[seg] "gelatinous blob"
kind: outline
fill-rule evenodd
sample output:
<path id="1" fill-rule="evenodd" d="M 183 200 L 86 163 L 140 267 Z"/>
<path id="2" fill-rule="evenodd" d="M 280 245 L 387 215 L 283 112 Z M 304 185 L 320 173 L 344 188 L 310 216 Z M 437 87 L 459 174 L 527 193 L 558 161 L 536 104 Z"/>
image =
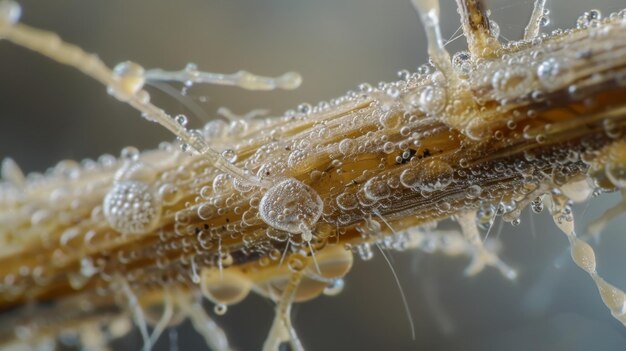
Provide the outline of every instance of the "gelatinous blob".
<path id="1" fill-rule="evenodd" d="M 251 281 L 242 273 L 235 269 L 227 269 L 220 271 L 216 269 L 207 268 L 202 270 L 200 277 L 200 285 L 203 296 L 217 305 L 230 305 L 238 303 L 248 296 L 252 285 Z"/>

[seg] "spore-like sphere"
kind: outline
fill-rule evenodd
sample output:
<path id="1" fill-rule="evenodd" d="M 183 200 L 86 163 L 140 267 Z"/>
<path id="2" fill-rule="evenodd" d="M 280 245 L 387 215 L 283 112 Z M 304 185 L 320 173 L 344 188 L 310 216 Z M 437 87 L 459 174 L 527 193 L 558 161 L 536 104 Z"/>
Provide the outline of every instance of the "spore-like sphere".
<path id="1" fill-rule="evenodd" d="M 147 183 L 136 181 L 123 181 L 114 184 L 105 197 L 103 203 L 103 209 L 105 217 L 112 228 L 126 234 L 142 234 L 151 231 L 155 227 L 159 220 L 161 213 L 161 202 Z"/>
<path id="2" fill-rule="evenodd" d="M 288 179 L 280 182 L 270 188 L 261 199 L 259 207 L 259 212 L 263 221 L 274 228 L 296 234 L 303 234 L 305 240 L 309 241 L 311 235 L 310 230 L 317 222 L 322 214 L 323 206 L 322 200 L 315 190 L 303 183 L 294 179 Z"/>

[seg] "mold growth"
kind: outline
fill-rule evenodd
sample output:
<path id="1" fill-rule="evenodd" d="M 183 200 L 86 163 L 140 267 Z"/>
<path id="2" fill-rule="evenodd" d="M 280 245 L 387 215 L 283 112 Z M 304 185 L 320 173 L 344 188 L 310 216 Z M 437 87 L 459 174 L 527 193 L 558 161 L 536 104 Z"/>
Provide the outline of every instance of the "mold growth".
<path id="1" fill-rule="evenodd" d="M 202 298 L 214 303 L 214 314 L 222 315 L 253 292 L 275 302 L 275 315 L 263 348 L 274 351 L 287 344 L 296 351 L 305 348 L 290 318 L 293 303 L 340 294 L 355 255 L 363 260 L 371 260 L 377 247 L 388 264 L 387 250 L 410 250 L 468 257 L 467 276 L 492 268 L 511 281 L 520 277 L 517 269 L 498 256 L 498 238 L 487 238 L 496 218 L 516 226 L 525 207 L 539 213 L 546 206 L 559 229 L 567 236 L 573 261 L 592 278 L 606 307 L 617 320 L 624 322 L 625 293 L 598 275 L 594 248 L 575 232 L 571 204 L 605 192 L 624 191 L 626 108 L 622 98 L 624 93 L 626 25 L 623 11 L 604 18 L 596 9 L 583 14 L 573 29 L 540 33 L 548 17 L 544 1 L 537 0 L 523 39 L 502 44 L 497 26 L 480 0 L 457 1 L 468 50 L 451 55 L 445 48 L 440 26 L 439 1 L 412 0 L 426 31 L 431 62 L 414 72 L 401 71 L 399 81 L 364 84 L 338 98 L 313 105 L 305 103 L 279 117 L 262 117 L 257 110 L 242 117 L 221 109 L 229 121 L 209 121 L 202 129 L 191 129 L 186 115 L 171 115 L 152 103 L 146 84 L 161 81 L 231 85 L 252 90 L 293 89 L 301 83 L 295 72 L 272 78 L 241 71 L 232 75 L 202 72 L 192 63 L 179 72 L 145 68 L 127 60 L 110 69 L 96 56 L 63 41 L 56 35 L 19 23 L 20 7 L 11 1 L 0 2 L 0 37 L 77 69 L 103 84 L 114 98 L 135 108 L 143 117 L 172 131 L 176 141 L 162 143 L 157 150 L 141 152 L 131 147 L 123 149 L 119 158 L 107 155 L 87 162 L 62 161 L 45 174 L 24 175 L 14 160 L 3 160 L 0 190 L 0 308 L 4 310 L 0 341 L 7 345 L 51 342 L 73 330 L 82 341 L 103 349 L 109 341 L 128 332 L 118 321 L 132 321 L 139 330 L 145 350 L 150 349 L 168 327 L 189 320 L 211 349 L 230 350 L 225 333 L 201 306 Z M 624 212 L 622 202 L 594 222 L 587 232 L 597 236 L 608 221 Z M 460 229 L 443 230 L 437 224 L 453 218 Z M 21 322 L 23 329 L 9 327 Z"/>

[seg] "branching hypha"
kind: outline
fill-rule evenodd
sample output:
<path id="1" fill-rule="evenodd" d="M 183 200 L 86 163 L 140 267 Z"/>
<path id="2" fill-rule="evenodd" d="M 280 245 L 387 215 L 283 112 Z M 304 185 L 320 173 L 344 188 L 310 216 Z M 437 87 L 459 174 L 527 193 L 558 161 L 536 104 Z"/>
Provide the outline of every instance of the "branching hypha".
<path id="1" fill-rule="evenodd" d="M 83 164 L 61 162 L 45 175 L 24 175 L 11 159 L 3 161 L 0 194 L 0 239 L 0 305 L 7 319 L 0 328 L 0 341 L 9 346 L 46 344 L 72 331 L 86 348 L 105 349 L 109 341 L 126 333 L 133 322 L 139 330 L 146 351 L 168 327 L 189 319 L 211 349 L 230 349 L 225 334 L 200 306 L 201 296 L 213 302 L 218 315 L 253 291 L 274 301 L 276 314 L 263 349 L 274 350 L 286 343 L 295 350 L 304 348 L 291 324 L 291 303 L 339 293 L 356 254 L 367 260 L 374 251 L 418 249 L 470 256 L 468 276 L 493 267 L 508 279 L 516 279 L 518 273 L 483 242 L 478 225 L 493 222 L 496 216 L 516 225 L 523 209 L 530 206 L 539 213 L 545 205 L 570 244 L 573 261 L 591 277 L 611 315 L 626 324 L 626 295 L 597 274 L 594 249 L 577 235 L 570 205 L 587 200 L 592 195 L 626 188 L 626 145 L 623 139 L 624 119 L 626 12 L 603 17 L 596 10 L 584 13 L 575 29 L 540 34 L 545 1 L 537 0 L 523 40 L 502 44 L 493 33 L 480 0 L 457 0 L 469 51 L 449 55 L 440 34 L 438 1 L 412 0 L 426 30 L 431 63 L 395 82 L 360 86 L 358 91 L 317 106 L 301 104 L 296 111 L 277 118 L 243 118 L 224 111 L 231 124 L 211 121 L 202 129 L 188 129 L 186 116 L 172 116 L 151 103 L 145 81 L 171 80 L 234 85 L 247 89 L 296 88 L 301 78 L 292 72 L 273 79 L 242 72 L 231 75 L 204 73 L 191 65 L 180 71 L 149 70 L 134 62 L 123 62 L 110 69 L 98 58 L 62 41 L 58 36 L 19 23 L 20 7 L 11 1 L 0 3 L 0 37 L 74 68 L 104 84 L 112 96 L 140 111 L 143 117 L 170 130 L 178 139 L 154 151 L 122 150 L 121 156 Z M 623 202 L 593 223 L 588 232 L 597 236 L 608 221 L 624 212 Z M 437 229 L 435 223 L 452 217 L 461 227 L 457 232 Z"/>

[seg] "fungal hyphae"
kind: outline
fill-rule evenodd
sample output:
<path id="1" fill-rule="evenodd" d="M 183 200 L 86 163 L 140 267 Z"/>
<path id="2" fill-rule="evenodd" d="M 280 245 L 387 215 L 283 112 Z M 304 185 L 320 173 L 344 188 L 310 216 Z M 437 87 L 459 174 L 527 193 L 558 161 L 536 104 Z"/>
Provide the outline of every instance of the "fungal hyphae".
<path id="1" fill-rule="evenodd" d="M 386 250 L 411 251 L 469 257 L 465 272 L 470 278 L 490 269 L 514 283 L 520 276 L 519 269 L 498 254 L 498 238 L 490 235 L 496 219 L 518 226 L 525 207 L 539 214 L 545 207 L 569 243 L 572 261 L 591 278 L 605 306 L 618 321 L 626 324 L 626 294 L 599 275 L 593 243 L 608 222 L 626 210 L 624 199 L 585 228 L 575 227 L 572 205 L 607 192 L 626 192 L 626 106 L 622 97 L 626 90 L 626 12 L 604 15 L 593 9 L 578 18 L 575 28 L 542 33 L 542 27 L 549 23 L 546 1 L 537 0 L 521 40 L 501 40 L 499 27 L 480 0 L 456 0 L 468 49 L 451 55 L 442 35 L 438 0 L 411 0 L 426 31 L 430 62 L 413 71 L 400 71 L 400 80 L 372 85 L 364 83 L 343 96 L 313 105 L 304 102 L 281 116 L 267 117 L 267 111 L 255 110 L 241 117 L 224 107 L 217 112 L 228 121 L 214 120 L 195 130 L 185 114 L 171 114 L 151 103 L 150 86 L 162 82 L 228 85 L 250 90 L 295 89 L 302 78 L 291 71 L 273 78 L 243 71 L 231 74 L 205 73 L 192 63 L 179 70 L 148 69 L 128 60 L 109 68 L 97 56 L 65 42 L 56 35 L 20 23 L 21 7 L 12 1 L 0 2 L 0 38 L 79 70 L 102 84 L 112 97 L 135 108 L 143 118 L 167 128 L 176 140 L 144 153 L 130 146 L 122 150 L 119 158 L 108 155 L 82 162 L 62 161 L 45 173 L 24 175 L 15 161 L 7 158 L 2 162 L 0 190 L 0 344 L 18 350 L 73 341 L 88 349 L 101 350 L 136 326 L 145 350 L 149 350 L 166 330 L 189 320 L 211 349 L 230 350 L 226 334 L 202 307 L 203 298 L 214 305 L 213 313 L 220 316 L 254 292 L 275 303 L 275 316 L 263 348 L 274 351 L 287 344 L 294 350 L 304 349 L 291 320 L 292 303 L 341 294 L 355 255 L 369 261 L 378 251 L 391 267 Z M 442 229 L 437 223 L 449 220 L 459 229 Z"/>

